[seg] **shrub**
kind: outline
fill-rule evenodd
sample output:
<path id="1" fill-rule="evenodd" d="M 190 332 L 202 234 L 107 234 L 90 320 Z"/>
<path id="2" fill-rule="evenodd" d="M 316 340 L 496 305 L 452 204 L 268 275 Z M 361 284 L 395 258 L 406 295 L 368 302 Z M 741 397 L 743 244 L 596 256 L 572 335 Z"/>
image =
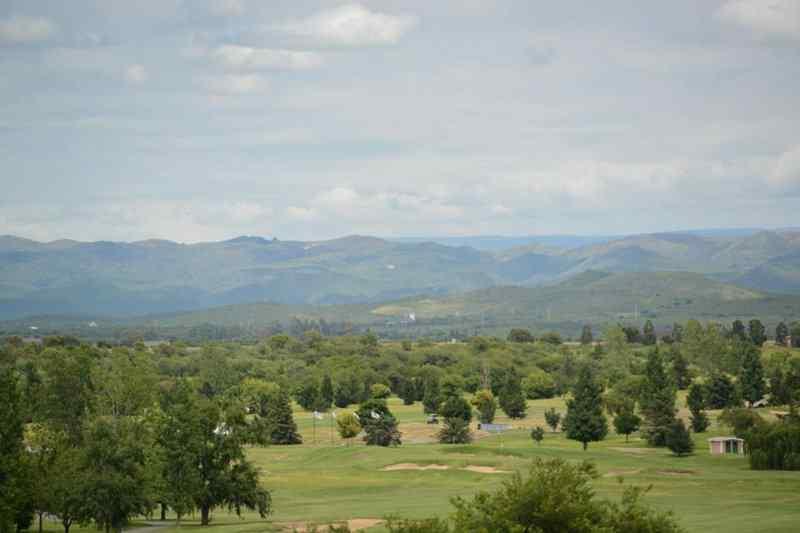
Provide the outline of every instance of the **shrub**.
<path id="1" fill-rule="evenodd" d="M 666 434 L 666 445 L 674 454 L 680 457 L 691 453 L 694 448 L 694 443 L 682 420 L 676 419 L 670 427 Z"/>
<path id="2" fill-rule="evenodd" d="M 460 444 L 472 442 L 472 434 L 469 427 L 469 423 L 462 418 L 456 418 L 446 418 L 443 425 L 442 429 L 438 432 L 437 436 L 440 443 L 449 444 Z"/>

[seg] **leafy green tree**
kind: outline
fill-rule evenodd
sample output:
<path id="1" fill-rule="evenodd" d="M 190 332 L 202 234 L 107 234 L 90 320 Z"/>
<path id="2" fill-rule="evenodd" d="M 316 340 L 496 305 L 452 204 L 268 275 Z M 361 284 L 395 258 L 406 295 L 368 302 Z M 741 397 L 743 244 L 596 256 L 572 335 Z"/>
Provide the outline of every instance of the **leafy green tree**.
<path id="1" fill-rule="evenodd" d="M 548 426 L 551 427 L 552 432 L 556 432 L 561 421 L 561 414 L 555 411 L 555 408 L 551 408 L 546 410 L 544 414 L 545 420 Z"/>
<path id="2" fill-rule="evenodd" d="M 776 327 L 775 334 L 775 340 L 776 344 L 781 345 L 786 345 L 787 339 L 789 335 L 789 329 L 784 322 L 780 322 Z"/>
<path id="3" fill-rule="evenodd" d="M 287 445 L 302 444 L 302 438 L 298 431 L 297 426 L 294 420 L 289 396 L 282 388 L 275 384 L 270 384 L 271 386 L 260 392 L 257 398 L 257 410 L 251 426 L 251 431 L 254 435 L 254 442 L 261 444 Z"/>
<path id="4" fill-rule="evenodd" d="M 613 419 L 613 423 L 616 433 L 621 435 L 625 435 L 627 443 L 629 440 L 629 435 L 637 431 L 641 424 L 641 419 L 634 411 L 633 404 L 631 403 L 620 410 Z"/>
<path id="5" fill-rule="evenodd" d="M 42 362 L 46 377 L 44 381 L 44 395 L 41 415 L 52 426 L 68 435 L 73 444 L 80 444 L 84 419 L 90 411 L 94 400 L 92 376 L 93 358 L 89 352 L 83 348 L 68 350 L 50 348 L 42 353 Z"/>
<path id="6" fill-rule="evenodd" d="M 361 403 L 358 410 L 358 419 L 365 433 L 364 440 L 367 445 L 375 445 L 387 447 L 401 445 L 401 435 L 397 427 L 397 422 L 393 414 L 389 409 L 385 400 L 373 398 Z"/>
<path id="7" fill-rule="evenodd" d="M 23 408 L 16 373 L 11 367 L 0 366 L 0 526 L 0 533 L 10 533 L 16 530 L 17 517 L 25 507 L 27 492 L 25 484 L 27 477 L 24 467 L 23 427 Z"/>
<path id="8" fill-rule="evenodd" d="M 691 378 L 689 370 L 689 363 L 680 350 L 675 344 L 670 349 L 669 356 L 670 354 L 673 381 L 679 390 L 684 390 L 691 384 Z"/>
<path id="9" fill-rule="evenodd" d="M 563 341 L 559 333 L 550 331 L 551 332 L 545 332 L 541 335 L 540 339 L 543 343 L 547 344 L 556 345 L 561 345 Z"/>
<path id="10" fill-rule="evenodd" d="M 599 441 L 605 438 L 608 430 L 607 421 L 603 412 L 603 404 L 602 399 L 603 387 L 596 381 L 589 365 L 584 365 L 580 370 L 576 384 L 573 390 L 573 398 L 567 401 L 567 410 L 563 425 L 567 438 L 581 442 L 585 451 L 589 442 Z"/>
<path id="11" fill-rule="evenodd" d="M 790 327 L 789 332 L 791 339 L 791 344 L 793 348 L 800 348 L 800 321 L 794 321 Z"/>
<path id="12" fill-rule="evenodd" d="M 747 335 L 744 324 L 740 320 L 736 319 L 732 324 L 731 331 L 731 338 L 738 340 L 743 340 L 747 339 Z"/>
<path id="13" fill-rule="evenodd" d="M 341 438 L 347 440 L 349 445 L 351 443 L 351 439 L 358 435 L 361 430 L 361 425 L 357 417 L 351 413 L 345 413 L 339 415 L 336 417 L 337 429 Z"/>
<path id="14" fill-rule="evenodd" d="M 525 417 L 527 408 L 526 399 L 522 389 L 521 379 L 513 366 L 507 374 L 505 382 L 500 394 L 499 403 L 504 412 L 512 419 L 520 419 Z"/>
<path id="15" fill-rule="evenodd" d="M 744 438 L 755 429 L 759 429 L 763 428 L 765 421 L 757 412 L 749 409 L 739 408 L 730 408 L 723 411 L 718 418 L 719 422 L 731 428 L 736 436 L 740 438 Z"/>
<path id="16" fill-rule="evenodd" d="M 760 320 L 756 319 L 750 319 L 748 326 L 748 335 L 750 340 L 755 346 L 760 347 L 765 343 L 767 339 L 766 332 L 766 328 Z"/>
<path id="17" fill-rule="evenodd" d="M 655 345 L 657 342 L 657 337 L 655 332 L 655 328 L 651 320 L 647 320 L 643 328 L 642 337 L 642 343 L 645 345 Z"/>
<path id="18" fill-rule="evenodd" d="M 706 406 L 705 390 L 702 385 L 695 383 L 690 386 L 687 398 L 687 405 L 692 416 L 690 417 L 692 430 L 697 433 L 703 433 L 709 427 L 710 422 L 704 410 Z"/>
<path id="19" fill-rule="evenodd" d="M 442 400 L 440 390 L 439 378 L 434 374 L 426 376 L 424 383 L 424 395 L 422 400 L 424 412 L 429 414 L 436 413 Z"/>
<path id="20" fill-rule="evenodd" d="M 315 378 L 307 378 L 298 388 L 295 394 L 295 399 L 302 408 L 307 411 L 314 411 L 321 407 L 322 402 L 321 397 L 319 384 Z"/>
<path id="21" fill-rule="evenodd" d="M 401 388 L 401 397 L 403 401 L 404 405 L 413 405 L 416 399 L 416 386 L 412 378 L 407 378 L 403 380 Z"/>
<path id="22" fill-rule="evenodd" d="M 391 394 L 391 389 L 385 385 L 381 383 L 375 383 L 370 388 L 370 397 L 376 399 L 388 399 Z"/>
<path id="23" fill-rule="evenodd" d="M 645 368 L 645 377 L 640 398 L 640 407 L 643 417 L 643 425 L 642 432 L 650 445 L 657 446 L 665 446 L 667 431 L 675 419 L 676 410 L 675 406 L 676 392 L 670 377 L 664 367 L 664 360 L 657 348 L 650 351 Z"/>
<path id="24" fill-rule="evenodd" d="M 593 343 L 593 336 L 592 329 L 590 325 L 587 324 L 582 327 L 581 337 L 580 335 L 580 341 L 582 345 L 587 345 Z"/>
<path id="25" fill-rule="evenodd" d="M 706 386 L 706 400 L 708 408 L 713 409 L 722 409 L 735 406 L 739 403 L 736 393 L 735 386 L 731 380 L 727 375 L 720 373 L 714 373 L 710 378 Z"/>
<path id="26" fill-rule="evenodd" d="M 469 402 L 464 398 L 460 383 L 451 379 L 447 379 L 442 386 L 442 392 L 444 396 L 444 400 L 439 409 L 439 414 L 444 417 L 444 425 L 442 429 L 439 433 L 439 441 L 443 443 L 463 443 L 470 442 L 472 437 L 469 427 L 469 424 L 472 418 L 472 410 Z"/>
<path id="27" fill-rule="evenodd" d="M 764 395 L 765 391 L 764 371 L 762 366 L 760 349 L 753 345 L 748 343 L 745 348 L 742 357 L 742 365 L 739 377 L 739 382 L 742 398 L 751 404 L 762 399 Z"/>
<path id="28" fill-rule="evenodd" d="M 69 533 L 71 526 L 82 518 L 83 504 L 80 494 L 84 493 L 85 473 L 82 468 L 82 457 L 81 450 L 62 441 L 64 448 L 59 449 L 54 459 L 48 485 L 48 512 L 59 519 L 65 533 Z"/>
<path id="29" fill-rule="evenodd" d="M 323 378 L 322 383 L 320 389 L 320 407 L 326 411 L 330 408 L 333 403 L 334 399 L 334 390 L 332 381 L 330 375 L 326 374 Z"/>
<path id="30" fill-rule="evenodd" d="M 473 396 L 472 403 L 478 412 L 478 419 L 481 424 L 491 424 L 494 420 L 497 407 L 497 403 L 491 391 L 487 389 L 482 389 Z"/>
<path id="31" fill-rule="evenodd" d="M 82 466 L 85 477 L 81 497 L 83 507 L 82 514 L 92 518 L 99 528 L 103 528 L 107 533 L 111 531 L 119 532 L 133 516 L 147 514 L 154 506 L 151 496 L 151 482 L 146 462 L 148 441 L 147 436 L 148 432 L 141 421 L 129 418 L 104 418 L 95 419 L 89 423 L 84 439 L 85 445 Z"/>
<path id="32" fill-rule="evenodd" d="M 531 430 L 531 437 L 539 446 L 543 438 L 545 433 L 543 427 L 537 426 Z"/>
<path id="33" fill-rule="evenodd" d="M 636 532 L 659 533 L 678 533 L 682 531 L 670 514 L 653 511 L 640 503 L 642 489 L 626 489 L 621 504 L 595 499 L 595 493 L 590 484 L 599 475 L 591 463 L 571 464 L 561 459 L 543 460 L 538 458 L 533 461 L 527 478 L 516 474 L 507 481 L 494 493 L 480 492 L 471 499 L 456 498 L 453 502 L 456 509 L 452 519 L 454 532 L 486 532 L 509 533 L 523 532 L 548 533 L 625 533 Z M 393 533 L 408 533 L 427 530 L 404 529 Z M 442 532 L 440 523 L 434 531 Z"/>
<path id="34" fill-rule="evenodd" d="M 529 343 L 534 342 L 535 339 L 529 330 L 520 328 L 514 328 L 516 329 L 511 329 L 508 335 L 508 341 L 516 343 Z"/>
<path id="35" fill-rule="evenodd" d="M 363 399 L 362 388 L 363 386 L 356 374 L 352 373 L 348 373 L 343 378 L 338 380 L 334 390 L 334 404 L 340 408 L 344 408 L 352 404 L 358 403 Z"/>
<path id="36" fill-rule="evenodd" d="M 226 412 L 217 401 L 197 395 L 180 383 L 176 388 L 176 393 L 165 410 L 166 420 L 162 427 L 161 443 L 166 452 L 167 477 L 173 499 L 171 506 L 180 505 L 182 512 L 194 508 L 200 509 L 201 525 L 209 525 L 211 510 L 223 506 L 240 514 L 244 508 L 257 511 L 263 519 L 271 512 L 271 495 L 259 482 L 259 472 L 245 457 L 243 445 L 247 437 L 247 424 L 242 410 L 233 408 Z"/>
<path id="37" fill-rule="evenodd" d="M 552 398 L 556 392 L 556 382 L 550 374 L 538 368 L 536 368 L 526 376 L 522 381 L 522 386 L 526 396 L 529 399 L 533 399 Z"/>
<path id="38" fill-rule="evenodd" d="M 469 427 L 469 422 L 460 417 L 451 417 L 445 419 L 442 427 L 437 434 L 438 442 L 445 444 L 464 444 L 472 441 L 472 433 Z"/>
<path id="39" fill-rule="evenodd" d="M 95 401 L 94 410 L 97 414 L 115 417 L 139 415 L 155 405 L 158 378 L 156 369 L 152 359 L 147 352 L 117 348 L 107 356 L 98 360 L 92 369 L 91 379 Z"/>
<path id="40" fill-rule="evenodd" d="M 676 419 L 670 426 L 666 434 L 666 446 L 676 455 L 680 457 L 692 453 L 694 447 L 694 443 L 689 432 L 681 419 Z"/>

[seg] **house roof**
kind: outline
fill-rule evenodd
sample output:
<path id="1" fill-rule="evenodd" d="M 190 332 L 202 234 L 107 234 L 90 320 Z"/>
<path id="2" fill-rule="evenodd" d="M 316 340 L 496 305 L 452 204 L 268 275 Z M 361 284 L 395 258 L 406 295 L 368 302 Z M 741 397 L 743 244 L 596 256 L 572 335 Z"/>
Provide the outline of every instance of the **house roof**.
<path id="1" fill-rule="evenodd" d="M 708 439 L 709 442 L 721 442 L 733 440 L 738 441 L 743 441 L 743 439 L 733 436 L 722 436 L 718 437 L 713 437 Z"/>

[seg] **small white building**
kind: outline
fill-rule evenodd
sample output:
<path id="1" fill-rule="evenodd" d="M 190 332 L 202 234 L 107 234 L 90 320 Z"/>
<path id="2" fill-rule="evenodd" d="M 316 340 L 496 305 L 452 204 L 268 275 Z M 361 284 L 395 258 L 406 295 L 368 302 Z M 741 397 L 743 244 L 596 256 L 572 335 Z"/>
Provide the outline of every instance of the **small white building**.
<path id="1" fill-rule="evenodd" d="M 708 438 L 710 452 L 712 455 L 729 454 L 743 455 L 745 450 L 745 443 L 743 439 L 730 436 Z"/>

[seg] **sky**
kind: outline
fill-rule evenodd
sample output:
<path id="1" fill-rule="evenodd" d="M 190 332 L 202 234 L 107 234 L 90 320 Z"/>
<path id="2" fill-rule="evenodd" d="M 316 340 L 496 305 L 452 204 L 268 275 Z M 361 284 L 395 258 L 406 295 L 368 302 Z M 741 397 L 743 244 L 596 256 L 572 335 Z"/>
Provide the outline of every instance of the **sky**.
<path id="1" fill-rule="evenodd" d="M 714 227 L 779 227 L 800 225 L 800 0 L 545 1 L 525 0 L 364 0 L 358 3 L 325 0 L 0 0 L 0 233 L 37 239 L 124 240 L 163 238 L 186 242 L 217 240 L 244 234 L 313 241 L 351 234 L 403 236 L 581 234 L 618 234 Z"/>

